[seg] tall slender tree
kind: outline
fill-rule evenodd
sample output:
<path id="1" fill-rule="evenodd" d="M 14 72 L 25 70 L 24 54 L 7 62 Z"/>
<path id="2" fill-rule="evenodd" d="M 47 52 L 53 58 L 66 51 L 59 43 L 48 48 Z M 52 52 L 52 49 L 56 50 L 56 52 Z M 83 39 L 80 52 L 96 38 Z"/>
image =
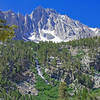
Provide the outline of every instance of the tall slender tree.
<path id="1" fill-rule="evenodd" d="M 57 100 L 68 100 L 68 96 L 66 83 L 65 82 L 61 82 L 59 86 L 59 99 Z"/>

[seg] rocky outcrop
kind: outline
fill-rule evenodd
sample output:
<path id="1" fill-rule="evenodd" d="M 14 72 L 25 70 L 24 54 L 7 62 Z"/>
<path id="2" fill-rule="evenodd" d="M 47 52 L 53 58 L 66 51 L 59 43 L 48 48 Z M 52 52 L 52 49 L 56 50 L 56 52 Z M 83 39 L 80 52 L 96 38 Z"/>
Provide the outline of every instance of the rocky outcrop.
<path id="1" fill-rule="evenodd" d="M 37 95 L 38 95 L 38 92 L 36 88 L 35 87 L 36 79 L 35 78 L 35 74 L 29 70 L 28 70 L 24 72 L 23 75 L 23 76 L 27 78 L 28 79 L 21 81 L 23 82 L 16 83 L 16 85 L 20 93 L 24 95 L 26 94 Z"/>
<path id="2" fill-rule="evenodd" d="M 95 83 L 94 88 L 100 88 L 100 74 L 96 73 L 94 77 L 94 81 Z"/>

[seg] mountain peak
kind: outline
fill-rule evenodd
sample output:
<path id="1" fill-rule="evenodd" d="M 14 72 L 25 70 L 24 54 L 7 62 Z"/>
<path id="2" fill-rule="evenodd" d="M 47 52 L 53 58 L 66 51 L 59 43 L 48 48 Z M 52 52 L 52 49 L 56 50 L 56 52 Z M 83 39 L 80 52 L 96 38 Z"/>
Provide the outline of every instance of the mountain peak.
<path id="1" fill-rule="evenodd" d="M 46 9 L 41 6 L 39 6 L 35 8 L 35 10 L 44 9 Z"/>
<path id="2" fill-rule="evenodd" d="M 83 24 L 82 24 L 78 21 L 74 20 L 70 18 L 65 15 L 62 15 L 56 12 L 54 9 L 44 8 L 41 6 L 37 6 L 39 7 L 35 8 L 33 12 L 29 15 L 22 16 L 18 14 L 15 17 L 15 13 L 11 12 L 13 11 L 8 11 L 10 14 L 3 12 L 3 14 L 0 14 L 0 16 L 1 16 L 7 20 L 8 24 L 14 24 L 19 26 L 19 28 L 16 33 L 16 35 L 19 35 L 15 37 L 19 37 L 16 39 L 19 39 L 20 36 L 20 39 L 36 41 L 45 41 L 62 42 L 60 41 L 66 42 L 71 40 L 95 36 L 100 35 L 100 29 L 96 29 L 96 30 L 90 28 Z M 23 37 L 24 35 L 24 39 Z M 20 34 L 17 34 L 18 33 Z"/>
<path id="3" fill-rule="evenodd" d="M 44 8 L 41 6 L 37 6 L 39 7 L 35 8 L 33 12 L 37 11 L 35 12 L 40 11 L 38 12 L 43 11 L 50 13 L 56 13 L 57 14 L 56 10 L 51 8 Z"/>
<path id="4" fill-rule="evenodd" d="M 40 12 L 45 10 L 46 9 L 41 6 L 39 6 L 35 8 L 33 12 Z"/>
<path id="5" fill-rule="evenodd" d="M 47 12 L 58 14 L 57 13 L 55 9 L 47 8 L 46 9 Z"/>

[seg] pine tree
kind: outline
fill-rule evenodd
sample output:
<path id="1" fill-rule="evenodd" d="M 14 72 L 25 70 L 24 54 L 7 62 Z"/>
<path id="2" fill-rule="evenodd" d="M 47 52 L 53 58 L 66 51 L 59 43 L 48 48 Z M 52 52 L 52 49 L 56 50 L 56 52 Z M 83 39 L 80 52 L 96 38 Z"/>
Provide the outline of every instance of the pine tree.
<path id="1" fill-rule="evenodd" d="M 65 82 L 61 82 L 59 86 L 59 99 L 57 100 L 68 100 L 68 96 L 66 83 Z"/>
<path id="2" fill-rule="evenodd" d="M 15 34 L 14 29 L 18 27 L 16 25 L 12 25 L 12 26 L 7 25 L 5 20 L 1 20 L 0 18 L 0 41 L 4 42 L 5 41 L 14 37 L 14 32 Z"/>

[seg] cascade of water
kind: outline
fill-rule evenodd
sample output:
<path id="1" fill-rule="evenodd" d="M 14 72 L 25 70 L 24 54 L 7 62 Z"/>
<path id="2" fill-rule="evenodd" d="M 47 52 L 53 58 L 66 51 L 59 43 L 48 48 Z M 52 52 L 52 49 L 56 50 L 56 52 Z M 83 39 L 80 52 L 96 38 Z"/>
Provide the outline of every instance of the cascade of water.
<path id="1" fill-rule="evenodd" d="M 43 80 L 45 80 L 46 83 L 49 84 L 48 82 L 44 77 L 42 72 L 41 71 L 40 66 L 38 60 L 39 59 L 35 59 L 36 67 L 38 74 Z"/>

